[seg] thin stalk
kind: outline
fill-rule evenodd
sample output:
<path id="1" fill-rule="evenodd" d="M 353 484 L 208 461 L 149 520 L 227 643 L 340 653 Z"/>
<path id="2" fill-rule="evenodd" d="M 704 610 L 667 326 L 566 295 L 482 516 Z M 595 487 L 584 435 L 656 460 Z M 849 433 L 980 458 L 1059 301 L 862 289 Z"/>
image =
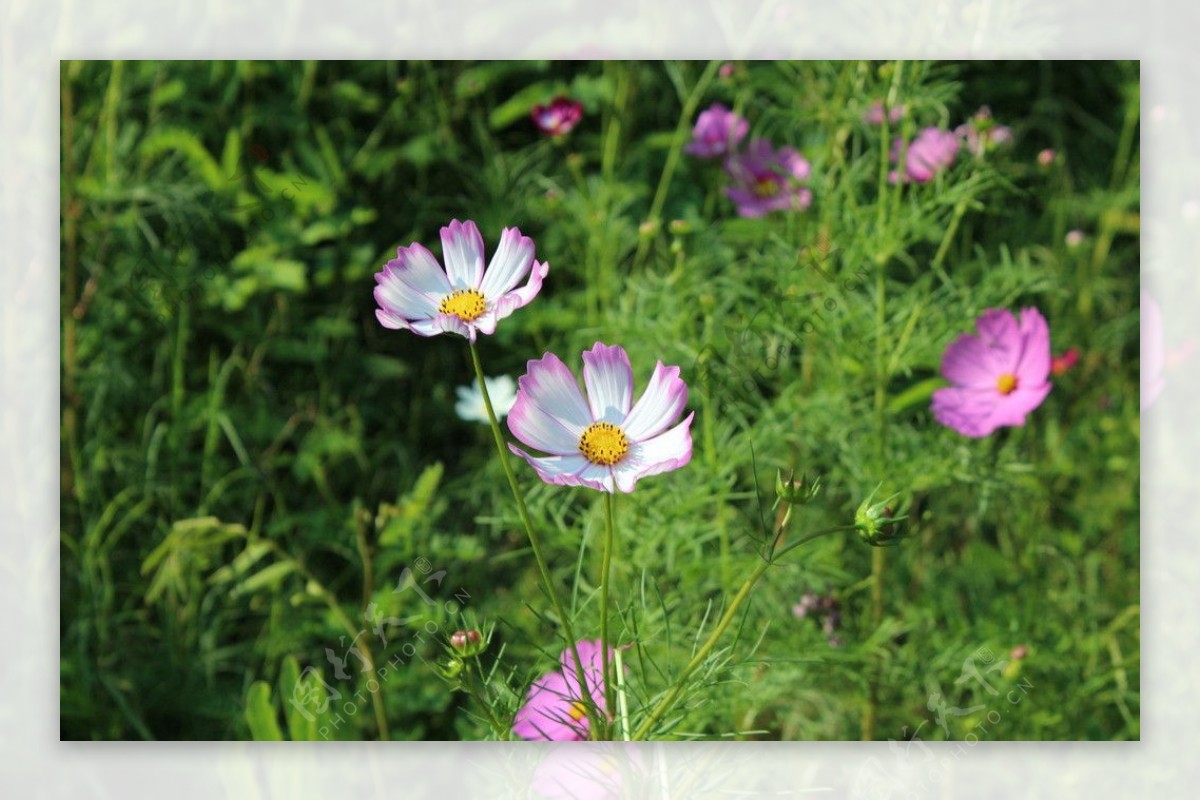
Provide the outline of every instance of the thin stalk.
<path id="1" fill-rule="evenodd" d="M 614 493 L 605 493 L 606 532 L 602 559 L 600 593 L 601 635 L 601 647 L 603 671 L 605 686 L 605 709 L 611 711 L 613 708 L 613 678 L 609 656 L 609 595 L 611 560 L 614 547 L 615 532 L 614 519 Z"/>
<path id="2" fill-rule="evenodd" d="M 665 202 L 668 188 L 678 163 L 689 128 L 700 99 L 715 75 L 719 66 L 720 61 L 711 61 L 704 70 L 684 104 L 668 152 L 667 158 L 655 192 L 647 219 L 652 225 L 658 222 Z M 633 263 L 635 271 L 642 261 L 655 236 L 655 232 L 647 235 L 643 235 L 639 242 Z"/>
<path id="3" fill-rule="evenodd" d="M 630 728 L 627 703 L 624 682 L 624 674 L 621 655 L 619 650 L 614 650 L 615 669 L 617 685 L 617 698 L 622 738 L 625 742 L 630 740 Z"/>
<path id="4" fill-rule="evenodd" d="M 353 643 L 361 632 L 346 614 L 334 595 L 309 571 L 293 556 L 272 540 L 256 539 L 268 547 L 270 551 L 283 561 L 290 562 L 298 574 L 304 579 L 311 592 L 321 598 L 329 608 L 340 625 L 346 630 Z M 368 690 L 372 696 L 373 707 L 380 739 L 384 741 L 389 740 L 389 735 L 380 682 L 375 682 L 375 690 L 371 691 L 368 680 Z M 363 640 L 359 646 L 365 659 L 370 665 L 373 673 L 377 664 L 368 640 Z"/>
<path id="5" fill-rule="evenodd" d="M 517 506 L 519 515 L 523 523 L 542 579 L 559 619 L 570 650 L 574 658 L 575 671 L 581 696 L 587 696 L 579 699 L 585 706 L 589 722 L 593 722 L 593 717 L 603 718 L 595 714 L 595 707 L 579 655 L 576 639 L 567 613 L 554 584 L 542 552 L 540 540 L 537 535 L 508 459 L 508 451 L 486 385 L 484 373 L 474 343 L 469 343 L 469 350 L 501 464 Z M 593 737 L 598 736 L 600 726 L 590 724 L 589 729 Z"/>
<path id="6" fill-rule="evenodd" d="M 830 533 L 852 529 L 852 526 L 837 526 L 812 533 L 794 543 L 774 557 L 761 560 L 752 573 L 744 582 L 708 638 L 685 667 L 666 696 L 658 703 L 632 736 L 633 741 L 644 739 L 654 726 L 674 705 L 682 693 L 687 680 L 706 660 L 734 619 L 738 611 L 760 578 L 775 561 L 778 555 Z M 790 517 L 790 506 L 779 528 L 776 538 L 778 542 Z"/>

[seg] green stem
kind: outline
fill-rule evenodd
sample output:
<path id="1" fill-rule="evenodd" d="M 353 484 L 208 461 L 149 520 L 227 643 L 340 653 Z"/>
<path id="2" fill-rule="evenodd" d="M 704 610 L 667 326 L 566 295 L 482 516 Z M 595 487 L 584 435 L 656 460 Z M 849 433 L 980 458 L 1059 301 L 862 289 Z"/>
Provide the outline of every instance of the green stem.
<path id="1" fill-rule="evenodd" d="M 605 493 L 606 530 L 602 561 L 600 593 L 601 635 L 601 646 L 603 673 L 605 684 L 605 708 L 611 712 L 613 708 L 613 678 L 609 656 L 609 592 L 611 561 L 615 538 L 614 513 L 614 493 Z"/>
<path id="2" fill-rule="evenodd" d="M 362 631 L 358 629 L 347 615 L 334 595 L 297 559 L 272 540 L 252 538 L 256 541 L 265 544 L 279 559 L 291 563 L 294 569 L 305 581 L 309 591 L 321 598 L 329 608 L 338 622 L 345 630 L 354 642 Z M 375 682 L 376 686 L 374 691 L 370 691 L 370 682 L 368 681 L 368 690 L 371 694 L 376 722 L 380 740 L 385 741 L 389 739 L 388 727 L 381 690 L 381 682 Z M 371 671 L 374 672 L 376 661 L 368 641 L 364 640 L 358 645 L 367 663 L 371 664 Z"/>
<path id="3" fill-rule="evenodd" d="M 674 705 L 683 691 L 687 680 L 706 660 L 734 619 L 738 611 L 759 579 L 776 560 L 772 557 L 761 561 L 745 581 L 708 638 L 684 668 L 666 696 L 658 703 L 632 736 L 632 740 L 642 740 L 649 734 L 653 727 Z M 785 549 L 780 554 L 830 533 L 851 529 L 853 526 L 837 526 L 811 533 Z M 780 525 L 776 538 L 777 543 L 786 526 L 786 522 Z M 785 512 L 785 521 L 789 518 Z"/>
<path id="4" fill-rule="evenodd" d="M 523 497 L 508 459 L 508 451 L 486 385 L 484 373 L 474 343 L 469 343 L 469 350 L 502 467 L 517 505 L 519 515 L 524 525 L 541 577 L 559 618 L 569 648 L 574 658 L 575 671 L 582 698 L 578 699 L 585 705 L 589 722 L 601 720 L 603 716 L 596 714 L 596 706 L 591 696 L 569 617 L 558 593 L 542 553 L 541 544 L 534 528 Z M 593 737 L 598 736 L 600 726 L 589 725 L 590 732 Z"/>
<path id="5" fill-rule="evenodd" d="M 658 223 L 666 199 L 667 191 L 682 152 L 685 139 L 691 126 L 695 110 L 703 94 L 719 68 L 720 61 L 711 61 L 701 75 L 684 104 L 668 152 L 667 158 L 655 192 L 647 219 L 652 225 Z M 642 235 L 633 262 L 635 271 L 641 263 L 657 232 Z"/>

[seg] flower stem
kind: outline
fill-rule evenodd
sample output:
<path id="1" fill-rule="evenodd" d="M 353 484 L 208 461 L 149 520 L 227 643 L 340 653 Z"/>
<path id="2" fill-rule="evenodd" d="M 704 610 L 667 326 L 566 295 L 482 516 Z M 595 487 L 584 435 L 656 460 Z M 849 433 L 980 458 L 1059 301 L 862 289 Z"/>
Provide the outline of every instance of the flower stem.
<path id="1" fill-rule="evenodd" d="M 678 123 L 669 148 L 663 170 L 652 201 L 647 221 L 653 224 L 658 223 L 666 198 L 668 187 L 676 169 L 693 116 L 703 94 L 716 74 L 720 62 L 715 60 L 710 62 L 700 76 L 683 105 Z M 654 238 L 654 234 L 641 236 L 633 262 L 635 271 L 642 261 Z"/>
<path id="2" fill-rule="evenodd" d="M 611 561 L 614 541 L 614 493 L 605 493 L 606 528 L 602 559 L 600 593 L 600 612 L 601 648 L 603 671 L 605 686 L 605 708 L 611 712 L 613 699 L 613 680 L 609 655 L 609 593 Z"/>
<path id="3" fill-rule="evenodd" d="M 683 691 L 686 682 L 690 677 L 705 661 L 734 619 L 738 610 L 744 602 L 757 582 L 770 566 L 775 563 L 775 558 L 764 558 L 744 582 L 708 638 L 684 668 L 666 696 L 658 703 L 632 736 L 632 740 L 642 740 L 649 734 L 653 727 L 674 705 Z M 830 533 L 852 529 L 852 526 L 838 526 L 816 531 L 788 546 L 787 551 Z M 782 534 L 786 524 L 781 524 L 776 536 L 776 543 Z"/>
<path id="4" fill-rule="evenodd" d="M 519 515 L 524 525 L 541 577 L 559 618 L 563 633 L 574 660 L 576 677 L 582 698 L 578 699 L 585 705 L 589 723 L 598 722 L 602 716 L 596 714 L 596 706 L 591 696 L 569 617 L 554 584 L 542 552 L 540 541 L 534 528 L 523 497 L 508 459 L 508 452 L 486 385 L 484 373 L 474 343 L 469 343 L 469 350 L 502 467 L 517 505 Z M 589 725 L 589 731 L 593 737 L 598 736 L 599 725 Z"/>

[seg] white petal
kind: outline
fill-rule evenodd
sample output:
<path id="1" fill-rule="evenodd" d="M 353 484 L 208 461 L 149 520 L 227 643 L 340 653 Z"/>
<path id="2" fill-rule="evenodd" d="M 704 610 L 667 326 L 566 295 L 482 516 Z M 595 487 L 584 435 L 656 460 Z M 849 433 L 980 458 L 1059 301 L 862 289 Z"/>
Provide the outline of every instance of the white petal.
<path id="1" fill-rule="evenodd" d="M 505 228 L 502 233 L 497 249 L 487 267 L 479 289 L 488 298 L 497 298 L 513 289 L 528 272 L 534 261 L 535 246 L 531 238 L 522 235 L 518 228 Z"/>
<path id="2" fill-rule="evenodd" d="M 633 377 L 628 355 L 621 346 L 608 346 L 597 342 L 592 349 L 583 353 L 584 368 L 583 373 L 593 420 L 602 420 L 616 424 L 621 423 L 629 412 L 632 401 Z"/>
<path id="3" fill-rule="evenodd" d="M 557 356 L 547 352 L 542 359 L 528 361 L 526 374 L 518 379 L 518 401 L 521 395 L 527 395 L 533 404 L 564 423 L 577 438 L 582 435 L 583 430 L 594 421 L 573 374 Z"/>
<path id="4" fill-rule="evenodd" d="M 443 255 L 449 280 L 454 290 L 478 288 L 482 279 L 484 270 L 483 253 L 484 247 L 482 238 L 474 222 L 468 220 L 464 223 L 454 220 L 440 230 L 443 247 Z"/>
<path id="5" fill-rule="evenodd" d="M 657 435 L 666 429 L 683 409 L 687 401 L 687 385 L 679 378 L 680 368 L 676 366 L 665 366 L 659 361 L 645 391 L 621 423 L 622 430 L 634 441 L 646 440 Z"/>
<path id="6" fill-rule="evenodd" d="M 610 469 L 590 463 L 582 455 L 569 455 L 542 457 L 533 457 L 510 443 L 510 450 L 528 462 L 535 470 L 543 481 L 553 484 L 568 486 L 583 486 L 602 491 L 612 492 L 613 480 Z"/>
<path id="7" fill-rule="evenodd" d="M 617 488 L 622 492 L 632 492 L 637 481 L 642 478 L 674 470 L 686 465 L 692 458 L 692 442 L 689 426 L 695 413 L 691 413 L 678 425 L 666 432 L 648 440 L 635 443 L 627 456 L 613 468 Z"/>

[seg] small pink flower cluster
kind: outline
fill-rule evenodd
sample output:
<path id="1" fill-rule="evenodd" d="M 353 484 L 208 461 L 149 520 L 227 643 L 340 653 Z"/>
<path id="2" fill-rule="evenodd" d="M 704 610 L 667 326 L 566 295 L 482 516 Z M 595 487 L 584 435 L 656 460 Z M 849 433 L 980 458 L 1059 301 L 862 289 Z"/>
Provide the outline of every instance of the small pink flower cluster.
<path id="1" fill-rule="evenodd" d="M 700 114 L 694 127 L 692 140 L 684 150 L 689 154 L 705 160 L 725 156 L 724 168 L 733 184 L 724 190 L 742 217 L 755 218 L 777 211 L 798 211 L 808 208 L 812 201 L 812 191 L 800 185 L 810 177 L 811 167 L 800 153 L 788 146 L 777 148 L 768 140 L 760 138 L 752 139 L 744 151 L 738 150 L 749 131 L 749 122 L 720 103 L 715 103 Z"/>

